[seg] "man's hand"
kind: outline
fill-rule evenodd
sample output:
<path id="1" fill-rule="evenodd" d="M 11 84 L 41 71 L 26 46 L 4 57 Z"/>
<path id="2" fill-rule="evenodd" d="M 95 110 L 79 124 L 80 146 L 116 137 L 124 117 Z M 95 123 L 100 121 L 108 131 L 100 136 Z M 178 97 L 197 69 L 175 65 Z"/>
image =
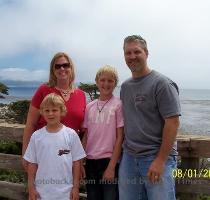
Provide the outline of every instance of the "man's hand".
<path id="1" fill-rule="evenodd" d="M 161 181 L 165 166 L 165 161 L 164 163 L 161 159 L 157 158 L 151 163 L 151 164 L 148 171 L 147 175 L 149 180 L 154 184 L 160 181 Z"/>

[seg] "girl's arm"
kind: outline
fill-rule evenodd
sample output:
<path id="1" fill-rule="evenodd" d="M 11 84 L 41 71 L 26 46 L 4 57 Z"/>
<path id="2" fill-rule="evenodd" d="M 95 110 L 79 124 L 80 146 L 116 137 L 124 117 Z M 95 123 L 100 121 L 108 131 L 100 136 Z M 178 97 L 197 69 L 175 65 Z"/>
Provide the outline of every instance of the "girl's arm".
<path id="1" fill-rule="evenodd" d="M 30 105 L 28 114 L 27 119 L 26 125 L 24 130 L 23 139 L 22 155 L 24 155 L 25 152 L 31 137 L 31 136 L 35 129 L 36 124 L 40 116 L 39 110 L 33 106 L 31 105 Z M 22 162 L 23 166 L 25 169 L 26 170 L 27 168 L 28 161 L 27 163 L 27 161 L 23 159 Z"/>
<path id="2" fill-rule="evenodd" d="M 82 139 L 82 143 L 84 150 L 86 148 L 87 140 L 87 135 L 88 131 L 86 127 L 84 130 L 84 133 Z"/>
<path id="3" fill-rule="evenodd" d="M 36 199 L 41 197 L 40 196 L 35 187 L 35 178 L 38 166 L 37 164 L 32 163 L 28 163 L 28 170 L 27 168 L 28 176 L 28 184 L 29 194 L 30 200 L 38 200 Z"/>
<path id="4" fill-rule="evenodd" d="M 116 129 L 117 134 L 116 135 L 116 140 L 112 156 L 107 168 L 104 173 L 103 178 L 103 179 L 108 180 L 113 180 L 115 176 L 115 168 L 118 161 L 120 157 L 121 153 L 122 146 L 123 140 L 123 127 L 121 127 Z"/>
<path id="5" fill-rule="evenodd" d="M 73 200 L 79 200 L 79 194 L 80 178 L 80 174 L 81 164 L 81 160 L 76 160 L 78 161 L 73 161 L 73 186 L 71 191 L 71 195 L 70 199 Z"/>
<path id="6" fill-rule="evenodd" d="M 86 175 L 84 166 L 85 162 L 85 157 L 83 160 L 82 158 L 81 165 L 81 179 L 86 178 Z M 86 149 L 87 139 L 87 135 L 88 129 L 86 129 L 85 128 L 84 133 L 82 140 L 82 144 L 84 149 Z"/>

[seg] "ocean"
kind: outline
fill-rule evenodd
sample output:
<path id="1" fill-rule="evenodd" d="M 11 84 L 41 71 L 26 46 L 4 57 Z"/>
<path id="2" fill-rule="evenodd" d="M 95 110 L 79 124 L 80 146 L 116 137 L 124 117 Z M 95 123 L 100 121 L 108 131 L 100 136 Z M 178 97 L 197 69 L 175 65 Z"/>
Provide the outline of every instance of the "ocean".
<path id="1" fill-rule="evenodd" d="M 180 96 L 182 112 L 182 116 L 180 118 L 181 123 L 180 124 L 180 132 L 186 134 L 187 134 L 210 135 L 210 90 L 185 89 L 180 89 Z M 7 86 L 10 88 L 9 91 L 9 97 L 8 95 L 6 99 L 0 99 L 0 103 L 8 104 L 9 103 L 19 100 L 26 99 L 30 99 L 37 88 L 37 86 Z M 118 87 L 117 87 L 114 93 L 115 93 L 118 97 L 120 88 Z"/>

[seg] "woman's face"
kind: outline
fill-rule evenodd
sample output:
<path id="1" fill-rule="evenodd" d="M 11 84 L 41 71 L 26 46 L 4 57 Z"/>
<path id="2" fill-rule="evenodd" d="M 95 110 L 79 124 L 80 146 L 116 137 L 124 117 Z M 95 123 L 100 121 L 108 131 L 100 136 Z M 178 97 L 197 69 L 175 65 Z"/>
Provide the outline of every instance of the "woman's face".
<path id="1" fill-rule="evenodd" d="M 71 65 L 68 60 L 64 57 L 58 57 L 60 58 L 56 59 L 53 69 L 55 77 L 57 78 L 57 81 L 62 80 L 62 81 L 65 80 L 69 82 L 72 78 L 71 75 Z"/>

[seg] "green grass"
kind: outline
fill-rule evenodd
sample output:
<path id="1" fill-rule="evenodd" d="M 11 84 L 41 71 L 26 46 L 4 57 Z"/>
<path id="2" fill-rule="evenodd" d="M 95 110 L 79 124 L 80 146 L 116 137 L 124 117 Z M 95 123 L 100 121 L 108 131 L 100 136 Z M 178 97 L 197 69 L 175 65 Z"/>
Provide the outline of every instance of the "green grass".
<path id="1" fill-rule="evenodd" d="M 200 198 L 199 196 L 200 200 L 210 200 L 210 196 L 208 195 L 200 195 Z"/>
<path id="2" fill-rule="evenodd" d="M 0 180 L 3 181 L 11 182 L 16 183 L 26 183 L 26 173 L 22 172 L 20 172 L 12 170 L 0 170 Z"/>
<path id="3" fill-rule="evenodd" d="M 0 140 L 0 153 L 11 154 L 21 155 L 22 153 L 22 144 L 18 142 L 9 142 L 4 140 Z"/>

